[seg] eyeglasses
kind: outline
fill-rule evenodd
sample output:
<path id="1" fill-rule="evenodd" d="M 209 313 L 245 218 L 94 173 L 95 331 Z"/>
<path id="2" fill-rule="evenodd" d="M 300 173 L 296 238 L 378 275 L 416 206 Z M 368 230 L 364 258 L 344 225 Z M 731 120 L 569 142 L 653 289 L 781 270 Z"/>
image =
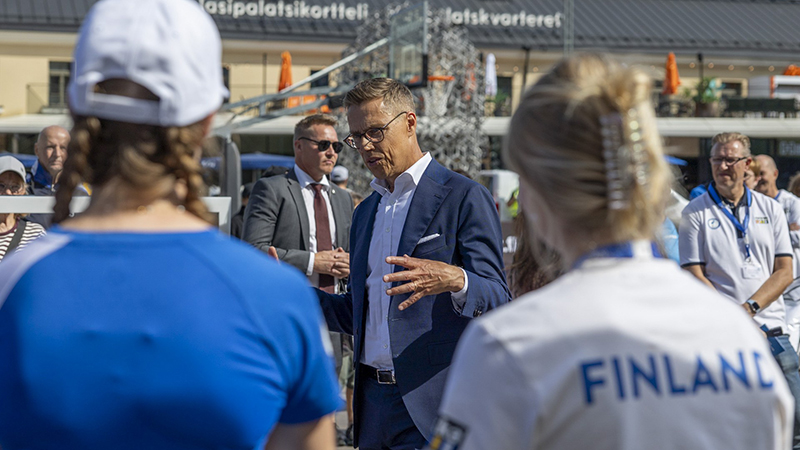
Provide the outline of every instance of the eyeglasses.
<path id="1" fill-rule="evenodd" d="M 24 185 L 20 185 L 16 184 L 10 185 L 0 184 L 0 193 L 4 193 L 4 192 L 8 191 L 12 194 L 16 194 L 21 193 L 24 189 Z"/>
<path id="2" fill-rule="evenodd" d="M 732 166 L 743 160 L 747 159 L 749 157 L 745 156 L 738 158 L 728 158 L 716 157 L 710 158 L 711 164 L 717 166 L 722 165 L 724 162 L 728 166 Z"/>
<path id="3" fill-rule="evenodd" d="M 352 133 L 343 140 L 346 144 L 354 149 L 357 149 L 357 141 L 361 142 L 363 138 L 372 143 L 379 143 L 384 140 L 386 127 L 387 129 L 390 124 L 403 114 L 407 114 L 411 111 L 406 111 L 398 114 L 385 125 L 382 127 L 369 129 L 363 133 Z"/>
<path id="4" fill-rule="evenodd" d="M 307 137 L 300 137 L 299 140 L 306 140 L 317 144 L 318 151 L 322 152 L 327 151 L 329 147 L 333 146 L 334 153 L 340 153 L 343 148 L 343 144 L 337 141 L 333 142 L 326 140 L 322 140 L 318 141 Z"/>

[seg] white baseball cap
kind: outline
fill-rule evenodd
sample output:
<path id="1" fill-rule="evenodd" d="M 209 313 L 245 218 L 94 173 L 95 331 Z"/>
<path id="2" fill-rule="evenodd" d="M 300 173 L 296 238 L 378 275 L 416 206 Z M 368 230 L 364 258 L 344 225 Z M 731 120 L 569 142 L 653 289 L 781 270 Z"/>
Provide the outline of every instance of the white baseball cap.
<path id="1" fill-rule="evenodd" d="M 186 126 L 201 120 L 217 110 L 229 93 L 222 81 L 221 42 L 218 29 L 211 18 L 195 0 L 102 0 L 91 9 L 81 28 L 74 53 L 73 73 L 68 91 L 69 107 L 75 115 L 90 115 L 106 119 L 133 123 L 166 126 Z M 97 83 L 111 79 L 128 79 L 143 86 L 160 98 L 157 102 L 95 92 Z"/>
<path id="2" fill-rule="evenodd" d="M 26 178 L 26 174 L 24 166 L 18 159 L 12 156 L 0 156 L 0 174 L 10 171 L 18 174 L 24 182 Z"/>
<path id="3" fill-rule="evenodd" d="M 331 176 L 331 180 L 336 183 L 341 182 L 347 180 L 349 176 L 349 172 L 347 168 L 343 166 L 335 166 L 332 171 Z"/>

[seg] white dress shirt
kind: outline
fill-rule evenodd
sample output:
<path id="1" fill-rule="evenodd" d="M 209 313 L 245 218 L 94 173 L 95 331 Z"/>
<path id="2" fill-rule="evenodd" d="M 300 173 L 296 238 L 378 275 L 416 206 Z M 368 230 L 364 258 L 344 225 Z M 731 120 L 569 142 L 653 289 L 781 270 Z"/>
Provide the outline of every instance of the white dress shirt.
<path id="1" fill-rule="evenodd" d="M 388 324 L 388 316 L 390 304 L 390 296 L 386 294 L 386 290 L 391 288 L 391 283 L 383 282 L 383 276 L 393 272 L 393 266 L 384 262 L 387 256 L 396 255 L 409 207 L 420 180 L 432 159 L 429 153 L 425 153 L 422 158 L 397 177 L 394 184 L 394 190 L 390 192 L 384 180 L 373 179 L 370 186 L 382 196 L 377 209 L 369 248 L 366 286 L 368 297 L 368 312 L 364 334 L 364 349 L 360 362 L 382 370 L 393 370 L 393 359 Z M 463 307 L 467 290 L 467 277 L 464 271 L 465 286 L 461 291 L 453 294 L 454 307 L 459 310 Z"/>
<path id="2" fill-rule="evenodd" d="M 326 204 L 331 235 L 331 240 L 334 250 L 337 246 L 336 237 L 336 224 L 333 214 L 329 194 L 331 187 L 327 177 L 323 176 L 321 181 L 318 183 L 301 169 L 297 166 L 293 166 L 300 187 L 308 217 L 309 225 L 308 250 L 311 252 L 306 273 L 312 286 L 319 286 L 319 274 L 313 271 L 315 256 L 317 251 L 316 228 L 316 223 L 314 205 L 315 190 L 312 184 L 320 184 L 325 187 L 320 191 Z"/>

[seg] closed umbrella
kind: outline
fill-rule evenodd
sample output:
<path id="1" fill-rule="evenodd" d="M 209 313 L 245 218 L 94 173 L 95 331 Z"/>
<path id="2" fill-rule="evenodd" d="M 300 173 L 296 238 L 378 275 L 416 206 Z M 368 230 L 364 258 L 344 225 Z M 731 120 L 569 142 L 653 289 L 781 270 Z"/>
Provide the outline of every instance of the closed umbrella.
<path id="1" fill-rule="evenodd" d="M 292 85 L 291 63 L 291 57 L 290 52 L 286 51 L 281 53 L 281 67 L 278 90 L 281 91 Z"/>
<path id="2" fill-rule="evenodd" d="M 677 87 L 681 84 L 678 72 L 678 69 L 674 53 L 670 52 L 667 59 L 664 86 L 662 94 L 667 95 L 677 94 Z"/>
<path id="3" fill-rule="evenodd" d="M 486 58 L 485 77 L 485 95 L 488 97 L 493 97 L 497 95 L 498 85 L 497 87 L 496 59 L 494 53 L 489 53 Z"/>

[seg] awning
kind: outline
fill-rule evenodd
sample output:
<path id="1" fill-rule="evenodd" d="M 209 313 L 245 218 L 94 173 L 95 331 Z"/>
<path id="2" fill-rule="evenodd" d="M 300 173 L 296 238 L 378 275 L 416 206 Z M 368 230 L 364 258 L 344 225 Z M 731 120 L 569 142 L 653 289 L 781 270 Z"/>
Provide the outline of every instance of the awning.
<path id="1" fill-rule="evenodd" d="M 72 122 L 70 117 L 65 114 L 58 114 L 54 115 L 46 114 L 28 114 L 5 117 L 0 117 L 0 134 L 38 134 L 43 129 L 54 124 L 68 129 L 72 127 Z"/>
<path id="2" fill-rule="evenodd" d="M 693 118 L 656 118 L 660 133 L 665 137 L 711 137 L 719 132 L 730 131 L 737 131 L 754 138 L 800 139 L 800 118 Z M 11 134 L 15 133 L 34 134 L 49 125 L 59 125 L 68 128 L 72 125 L 67 115 L 55 115 L 31 114 L 0 118 L 0 134 Z M 252 135 L 292 135 L 297 122 L 305 116 L 284 116 L 234 130 L 233 134 Z M 488 136 L 502 136 L 507 132 L 510 117 L 485 117 L 482 128 Z M 219 114 L 214 121 L 214 127 L 221 126 L 229 120 L 229 115 Z M 247 118 L 236 118 L 241 121 Z"/>
<path id="3" fill-rule="evenodd" d="M 685 137 L 710 138 L 721 132 L 740 132 L 752 138 L 779 139 L 795 139 L 800 138 L 800 119 L 795 118 L 662 118 L 656 118 L 657 126 L 661 135 L 665 137 Z M 486 118 L 484 125 L 484 131 L 491 136 L 501 136 L 506 133 L 510 121 L 508 117 Z"/>
<path id="4" fill-rule="evenodd" d="M 258 153 L 246 153 L 241 155 L 241 168 L 244 170 L 261 170 L 266 169 L 272 166 L 277 166 L 290 168 L 294 166 L 294 158 L 290 156 Z M 202 159 L 201 163 L 203 167 L 215 170 L 219 170 L 221 157 L 207 157 Z"/>
<path id="5" fill-rule="evenodd" d="M 69 129 L 72 125 L 72 121 L 69 115 L 65 114 L 26 114 L 16 116 L 0 117 L 0 134 L 37 134 L 47 126 L 56 125 Z M 232 134 L 282 135 L 293 135 L 294 127 L 304 116 L 285 116 L 256 124 L 244 129 L 235 129 Z M 230 120 L 232 114 L 219 114 L 214 118 L 213 128 L 221 127 Z M 237 117 L 234 121 L 241 121 L 250 117 Z"/>

